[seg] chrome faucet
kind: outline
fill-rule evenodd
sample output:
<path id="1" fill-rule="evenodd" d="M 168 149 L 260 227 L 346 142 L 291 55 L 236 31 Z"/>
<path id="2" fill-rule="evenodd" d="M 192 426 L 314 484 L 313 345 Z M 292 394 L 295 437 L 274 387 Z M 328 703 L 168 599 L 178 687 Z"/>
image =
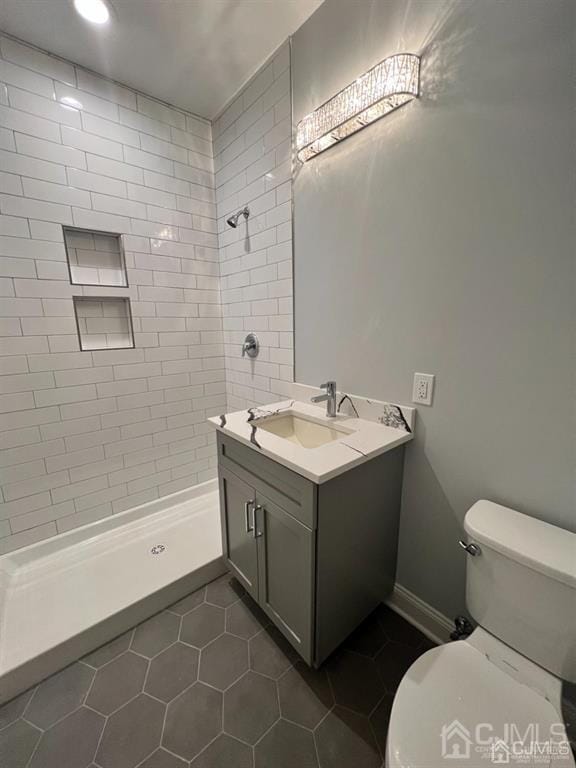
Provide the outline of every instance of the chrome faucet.
<path id="1" fill-rule="evenodd" d="M 337 415 L 336 404 L 336 381 L 329 381 L 324 384 L 320 385 L 320 388 L 326 390 L 326 394 L 315 396 L 311 398 L 311 402 L 318 403 L 326 401 L 327 407 L 326 415 L 329 417 L 334 417 Z"/>

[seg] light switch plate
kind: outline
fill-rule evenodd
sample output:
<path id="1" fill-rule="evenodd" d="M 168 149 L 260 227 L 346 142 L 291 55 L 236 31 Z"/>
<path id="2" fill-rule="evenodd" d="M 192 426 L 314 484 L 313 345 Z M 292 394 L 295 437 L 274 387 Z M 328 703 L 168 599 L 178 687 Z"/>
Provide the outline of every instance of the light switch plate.
<path id="1" fill-rule="evenodd" d="M 433 374 L 415 373 L 414 376 L 412 400 L 417 404 L 430 406 L 432 403 L 435 377 Z"/>

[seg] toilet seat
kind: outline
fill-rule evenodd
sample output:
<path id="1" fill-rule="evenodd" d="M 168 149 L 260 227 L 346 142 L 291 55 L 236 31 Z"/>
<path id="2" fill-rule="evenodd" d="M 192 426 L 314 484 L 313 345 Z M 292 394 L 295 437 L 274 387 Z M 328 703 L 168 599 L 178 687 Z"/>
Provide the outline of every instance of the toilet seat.
<path id="1" fill-rule="evenodd" d="M 527 745 L 533 740 L 540 743 L 548 740 L 551 727 L 555 726 L 553 739 L 557 742 L 566 739 L 561 713 L 539 693 L 511 676 L 491 662 L 480 650 L 466 641 L 458 641 L 428 651 L 411 666 L 400 683 L 391 712 L 386 753 L 386 768 L 491 768 L 495 763 L 516 766 L 538 766 L 548 768 L 574 768 L 576 764 L 569 748 L 563 750 L 563 754 L 547 757 L 541 753 L 522 762 L 517 754 L 511 753 L 509 745 L 527 733 Z M 514 724 L 520 736 L 512 737 L 509 724 Z M 496 746 L 489 746 L 489 738 L 496 737 Z"/>

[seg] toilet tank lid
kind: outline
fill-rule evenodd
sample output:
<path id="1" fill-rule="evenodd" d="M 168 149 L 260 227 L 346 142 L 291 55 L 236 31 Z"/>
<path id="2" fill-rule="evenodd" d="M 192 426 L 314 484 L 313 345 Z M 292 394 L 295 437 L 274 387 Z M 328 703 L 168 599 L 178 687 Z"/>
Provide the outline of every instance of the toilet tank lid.
<path id="1" fill-rule="evenodd" d="M 576 534 L 487 500 L 480 500 L 474 504 L 466 514 L 464 524 L 465 530 L 473 540 L 490 548 L 524 565 L 570 586 L 576 589 Z"/>

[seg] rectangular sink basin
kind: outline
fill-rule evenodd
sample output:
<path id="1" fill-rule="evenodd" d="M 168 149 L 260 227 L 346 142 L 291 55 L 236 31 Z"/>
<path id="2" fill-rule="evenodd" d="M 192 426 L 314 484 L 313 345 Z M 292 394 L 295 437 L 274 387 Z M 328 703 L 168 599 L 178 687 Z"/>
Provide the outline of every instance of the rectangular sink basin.
<path id="1" fill-rule="evenodd" d="M 343 428 L 339 425 L 338 427 L 310 420 L 300 415 L 290 413 L 279 416 L 271 417 L 258 422 L 258 428 L 271 433 L 304 448 L 316 448 L 339 439 L 346 435 L 350 434 L 354 431 Z"/>

